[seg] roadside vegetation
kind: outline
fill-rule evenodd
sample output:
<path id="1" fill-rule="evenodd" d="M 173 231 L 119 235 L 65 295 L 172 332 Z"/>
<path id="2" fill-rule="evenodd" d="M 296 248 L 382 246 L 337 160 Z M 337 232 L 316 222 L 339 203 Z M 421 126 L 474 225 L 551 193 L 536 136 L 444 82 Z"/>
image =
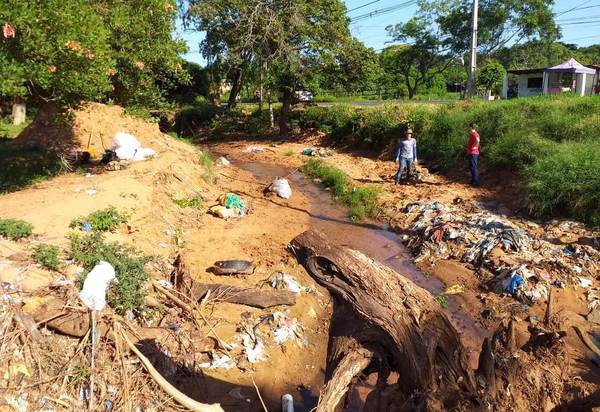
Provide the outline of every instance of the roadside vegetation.
<path id="1" fill-rule="evenodd" d="M 58 247 L 53 245 L 45 244 L 39 244 L 35 249 L 33 254 L 33 258 L 35 262 L 44 267 L 50 270 L 58 270 L 60 266 L 60 259 L 59 255 L 60 251 Z"/>
<path id="2" fill-rule="evenodd" d="M 22 220 L 14 219 L 6 219 L 0 218 L 0 236 L 13 240 L 17 240 L 28 237 L 32 234 L 33 226 L 29 223 Z"/>
<path id="3" fill-rule="evenodd" d="M 122 214 L 113 206 L 93 212 L 86 216 L 79 217 L 71 221 L 70 226 L 72 228 L 79 228 L 86 224 L 89 224 L 91 230 L 98 231 L 112 231 L 120 224 L 126 221 L 126 217 Z"/>
<path id="4" fill-rule="evenodd" d="M 149 278 L 144 268 L 151 258 L 143 255 L 134 249 L 115 242 L 111 243 L 106 242 L 101 233 L 95 232 L 88 235 L 73 233 L 70 238 L 71 242 L 71 256 L 74 261 L 83 266 L 84 270 L 78 282 L 82 284 L 88 273 L 101 261 L 106 261 L 112 265 L 116 272 L 117 282 L 109 289 L 108 303 L 118 314 L 123 315 L 129 311 L 139 314 L 144 311 L 146 290 L 145 285 Z"/>
<path id="5" fill-rule="evenodd" d="M 540 217 L 565 216 L 579 219 L 600 226 L 600 140 L 600 118 L 600 97 L 580 97 L 565 96 L 522 99 L 491 103 L 480 101 L 459 102 L 440 106 L 422 105 L 385 106 L 365 109 L 341 105 L 328 108 L 311 107 L 297 113 L 298 122 L 302 128 L 314 128 L 328 134 L 337 142 L 379 150 L 389 150 L 408 127 L 412 128 L 419 143 L 419 153 L 435 170 L 446 171 L 463 164 L 468 123 L 477 122 L 482 138 L 482 163 L 488 172 L 499 170 L 513 170 L 523 175 L 528 193 L 527 205 L 532 213 Z"/>
<path id="6" fill-rule="evenodd" d="M 303 171 L 315 179 L 319 179 L 324 186 L 331 189 L 335 198 L 350 209 L 350 215 L 353 220 L 359 220 L 365 217 L 375 217 L 377 213 L 377 197 L 381 190 L 373 187 L 362 187 L 352 186 L 351 181 L 345 173 L 335 167 L 327 165 L 322 159 L 309 159 L 303 167 Z"/>

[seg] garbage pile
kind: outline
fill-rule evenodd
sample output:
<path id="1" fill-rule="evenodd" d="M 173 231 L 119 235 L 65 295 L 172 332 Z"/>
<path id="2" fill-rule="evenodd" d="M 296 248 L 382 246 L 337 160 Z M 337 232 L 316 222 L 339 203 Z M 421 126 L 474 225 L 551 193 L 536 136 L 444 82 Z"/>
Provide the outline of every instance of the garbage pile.
<path id="1" fill-rule="evenodd" d="M 510 221 L 475 205 L 475 213 L 467 212 L 467 208 L 435 202 L 427 203 L 412 203 L 406 206 L 404 211 L 408 216 L 413 234 L 405 239 L 407 245 L 416 256 L 415 262 L 425 261 L 434 265 L 438 260 L 454 259 L 474 265 L 483 273 L 489 275 L 489 286 L 499 293 L 509 293 L 524 302 L 531 303 L 548 296 L 548 285 L 564 287 L 568 284 L 583 286 L 579 277 L 586 276 L 594 279 L 600 271 L 600 253 L 591 246 L 572 244 L 565 246 L 558 246 L 540 235 L 534 235 Z M 522 225 L 531 228 L 535 223 L 529 222 Z M 549 227 L 547 232 L 556 229 Z"/>
<path id="2" fill-rule="evenodd" d="M 302 154 L 307 156 L 316 157 L 326 157 L 331 156 L 331 152 L 323 148 L 308 147 L 303 149 Z"/>
<path id="3" fill-rule="evenodd" d="M 146 160 L 157 155 L 153 149 L 141 147 L 141 143 L 132 135 L 124 132 L 117 132 L 111 146 L 110 151 L 114 153 L 119 160 L 136 161 Z"/>
<path id="4" fill-rule="evenodd" d="M 234 193 L 228 193 L 221 195 L 218 199 L 218 204 L 213 206 L 209 208 L 209 212 L 214 215 L 221 218 L 225 219 L 234 218 L 240 218 L 246 215 L 248 210 L 244 201 L 241 197 Z"/>

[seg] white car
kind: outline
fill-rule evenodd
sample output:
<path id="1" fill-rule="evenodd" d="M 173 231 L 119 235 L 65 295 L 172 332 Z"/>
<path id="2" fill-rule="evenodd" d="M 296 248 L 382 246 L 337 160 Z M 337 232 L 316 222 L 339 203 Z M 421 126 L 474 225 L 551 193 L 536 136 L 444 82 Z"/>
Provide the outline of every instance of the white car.
<path id="1" fill-rule="evenodd" d="M 296 101 L 301 102 L 312 102 L 314 99 L 312 92 L 305 90 L 295 91 L 295 97 Z"/>

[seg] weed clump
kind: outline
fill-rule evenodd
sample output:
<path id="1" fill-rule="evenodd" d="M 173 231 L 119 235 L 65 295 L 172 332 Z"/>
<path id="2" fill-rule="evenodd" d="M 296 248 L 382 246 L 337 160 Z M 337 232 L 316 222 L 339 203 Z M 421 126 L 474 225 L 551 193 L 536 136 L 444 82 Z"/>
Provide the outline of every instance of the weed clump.
<path id="1" fill-rule="evenodd" d="M 377 197 L 382 189 L 371 187 L 355 187 L 351 185 L 346 174 L 337 168 L 328 165 L 321 159 L 310 159 L 304 164 L 303 171 L 312 177 L 320 179 L 323 185 L 332 189 L 333 195 L 343 204 L 350 208 L 351 218 L 354 220 L 359 220 L 365 217 L 375 217 L 377 210 Z"/>
<path id="2" fill-rule="evenodd" d="M 128 311 L 139 313 L 143 312 L 145 308 L 146 284 L 149 278 L 144 268 L 151 258 L 143 255 L 134 249 L 117 243 L 106 243 L 101 233 L 96 232 L 88 235 L 81 235 L 77 233 L 73 233 L 70 238 L 71 242 L 71 258 L 84 267 L 84 272 L 80 278 L 81 284 L 89 272 L 101 261 L 106 261 L 114 267 L 116 273 L 117 283 L 112 286 L 108 295 L 108 303 L 118 314 L 123 315 Z"/>
<path id="3" fill-rule="evenodd" d="M 204 176 L 203 175 L 204 180 L 208 182 L 213 176 L 215 168 L 214 159 L 210 152 L 206 149 L 200 150 L 199 160 L 201 165 L 205 168 L 206 172 Z"/>
<path id="4" fill-rule="evenodd" d="M 177 205 L 182 208 L 188 208 L 188 207 L 196 209 L 201 209 L 203 203 L 202 199 L 199 194 L 195 196 L 190 198 L 177 199 L 173 199 L 173 202 Z"/>
<path id="5" fill-rule="evenodd" d="M 117 211 L 117 209 L 113 207 L 107 207 L 109 208 L 102 209 L 83 217 L 79 217 L 71 221 L 70 226 L 71 228 L 75 228 L 79 227 L 86 222 L 90 224 L 93 231 L 111 231 L 120 224 L 126 221 L 126 217 Z"/>
<path id="6" fill-rule="evenodd" d="M 35 249 L 33 256 L 35 262 L 46 268 L 50 270 L 58 270 L 60 266 L 59 252 L 59 248 L 57 246 L 46 244 L 39 244 Z"/>
<path id="7" fill-rule="evenodd" d="M 0 219 L 0 236 L 13 240 L 17 240 L 28 237 L 32 234 L 33 226 L 29 223 L 22 220 L 14 219 Z"/>

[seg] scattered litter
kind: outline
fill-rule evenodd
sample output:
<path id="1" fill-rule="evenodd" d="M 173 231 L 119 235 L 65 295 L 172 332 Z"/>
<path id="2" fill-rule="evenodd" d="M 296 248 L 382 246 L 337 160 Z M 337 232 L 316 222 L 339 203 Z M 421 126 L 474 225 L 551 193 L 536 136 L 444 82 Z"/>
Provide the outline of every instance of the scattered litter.
<path id="1" fill-rule="evenodd" d="M 173 284 L 167 280 L 163 279 L 159 279 L 157 283 L 162 287 L 166 289 L 173 289 Z"/>
<path id="2" fill-rule="evenodd" d="M 14 396 L 6 396 L 5 399 L 7 404 L 12 407 L 15 411 L 20 412 L 29 412 L 29 405 L 27 400 L 28 394 L 26 393 L 22 393 Z"/>
<path id="3" fill-rule="evenodd" d="M 319 148 L 312 147 L 308 147 L 303 149 L 302 154 L 308 156 L 313 156 L 326 157 L 331 155 L 331 152 L 323 148 L 317 149 Z"/>
<path id="4" fill-rule="evenodd" d="M 235 209 L 228 209 L 224 206 L 218 205 L 209 208 L 209 212 L 214 215 L 221 218 L 226 219 L 238 217 L 242 217 L 241 216 Z"/>
<path id="5" fill-rule="evenodd" d="M 525 284 L 525 280 L 515 271 L 511 276 L 507 285 L 506 289 L 510 294 L 515 295 L 520 287 L 521 287 Z"/>
<path id="6" fill-rule="evenodd" d="M 592 281 L 589 279 L 583 277 L 579 277 L 580 285 L 580 286 L 584 288 L 588 288 L 588 287 L 592 286 Z"/>
<path id="7" fill-rule="evenodd" d="M 281 345 L 288 341 L 295 340 L 299 346 L 304 347 L 308 344 L 304 337 L 302 328 L 296 319 L 288 316 L 282 312 L 274 312 L 271 317 L 271 321 L 274 327 L 274 340 L 277 344 Z"/>
<path id="8" fill-rule="evenodd" d="M 464 288 L 463 286 L 459 284 L 456 284 L 449 287 L 444 290 L 443 294 L 448 295 L 455 295 L 464 293 Z"/>
<path id="9" fill-rule="evenodd" d="M 90 173 L 86 173 L 85 176 L 85 178 L 92 178 L 94 175 Z"/>
<path id="10" fill-rule="evenodd" d="M 243 213 L 245 213 L 246 209 L 243 199 L 234 193 L 227 193 L 220 196 L 219 199 L 219 204 L 229 209 L 235 208 L 239 209 Z"/>
<path id="11" fill-rule="evenodd" d="M 292 194 L 291 188 L 287 179 L 279 178 L 273 181 L 270 187 L 270 191 L 274 192 L 280 197 L 285 199 L 289 199 Z"/>
<path id="12" fill-rule="evenodd" d="M 215 163 L 217 167 L 227 167 L 231 164 L 229 160 L 224 157 L 219 157 L 216 161 Z"/>
<path id="13" fill-rule="evenodd" d="M 281 272 L 276 272 L 269 280 L 269 282 L 273 288 L 278 289 L 287 289 L 293 293 L 300 294 L 303 288 L 297 280 L 292 276 L 288 274 Z"/>
<path id="14" fill-rule="evenodd" d="M 115 152 L 117 157 L 121 160 L 128 160 L 137 161 L 146 160 L 157 155 L 153 149 L 147 148 L 142 148 L 140 142 L 132 135 L 127 133 L 119 132 L 115 135 L 111 148 L 111 150 Z"/>
<path id="15" fill-rule="evenodd" d="M 112 401 L 107 399 L 108 400 L 104 400 L 103 404 L 105 411 L 105 412 L 109 412 L 112 411 L 113 407 L 113 403 Z"/>
<path id="16" fill-rule="evenodd" d="M 106 290 L 108 287 L 109 283 L 115 279 L 115 270 L 108 262 L 100 261 L 87 275 L 82 289 L 79 295 L 80 298 L 87 307 L 92 310 L 102 310 L 106 304 Z"/>
<path id="17" fill-rule="evenodd" d="M 244 352 L 247 358 L 250 363 L 256 363 L 267 359 L 265 352 L 265 347 L 263 342 L 254 334 L 254 336 L 250 336 L 250 333 L 242 333 L 241 336 L 242 343 Z"/>
<path id="18" fill-rule="evenodd" d="M 233 361 L 230 356 L 226 355 L 218 356 L 213 357 L 212 362 L 206 362 L 199 364 L 200 368 L 211 369 L 232 369 L 235 365 Z"/>
<path id="19" fill-rule="evenodd" d="M 282 396 L 282 412 L 294 412 L 294 400 L 292 395 L 290 394 L 286 394 Z"/>
<path id="20" fill-rule="evenodd" d="M 244 151 L 244 153 L 259 153 L 264 152 L 264 148 L 260 146 L 248 146 Z"/>
<path id="21" fill-rule="evenodd" d="M 90 399 L 91 393 L 90 388 L 86 387 L 81 387 L 80 390 L 80 399 L 83 400 L 87 401 Z"/>
<path id="22" fill-rule="evenodd" d="M 81 230 L 88 233 L 93 231 L 92 225 L 88 222 L 86 221 L 82 221 L 80 224 Z"/>

